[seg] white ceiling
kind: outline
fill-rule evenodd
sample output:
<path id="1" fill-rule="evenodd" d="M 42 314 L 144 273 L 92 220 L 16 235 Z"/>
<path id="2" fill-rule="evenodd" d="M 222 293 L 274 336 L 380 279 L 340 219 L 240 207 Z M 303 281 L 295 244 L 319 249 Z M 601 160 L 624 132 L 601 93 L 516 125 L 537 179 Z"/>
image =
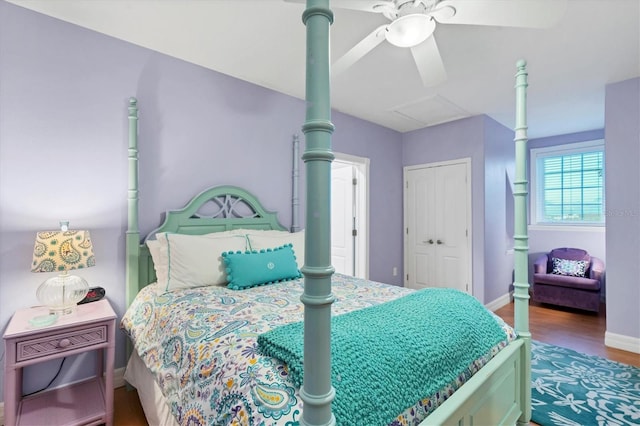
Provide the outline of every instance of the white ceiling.
<path id="1" fill-rule="evenodd" d="M 403 132 L 409 131 L 467 116 L 486 114 L 509 128 L 514 124 L 514 77 L 517 59 L 527 59 L 529 75 L 528 108 L 529 136 L 533 138 L 595 129 L 604 127 L 605 84 L 640 76 L 640 0 L 567 0 L 566 11 L 558 24 L 549 29 L 531 29 L 461 25 L 437 25 L 435 36 L 448 76 L 447 81 L 435 87 L 423 87 L 410 51 L 384 42 L 344 72 L 332 78 L 332 106 L 337 110 Z M 304 99 L 305 28 L 300 19 L 304 5 L 273 0 L 6 0 L 18 5 L 299 98 Z M 334 61 L 378 26 L 388 22 L 382 15 L 338 8 L 331 1 L 335 19 L 331 29 L 331 53 Z M 535 0 L 493 0 L 498 2 Z"/>

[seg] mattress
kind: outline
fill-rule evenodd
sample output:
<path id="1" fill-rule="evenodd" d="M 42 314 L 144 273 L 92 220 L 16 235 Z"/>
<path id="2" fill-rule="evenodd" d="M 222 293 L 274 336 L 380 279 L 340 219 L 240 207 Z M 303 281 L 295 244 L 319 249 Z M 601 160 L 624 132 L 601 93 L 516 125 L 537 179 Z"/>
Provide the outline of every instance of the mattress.
<path id="1" fill-rule="evenodd" d="M 300 300 L 303 290 L 303 280 L 300 279 L 237 291 L 219 285 L 166 292 L 153 284 L 142 289 L 123 317 L 121 326 L 133 342 L 135 352 L 152 378 L 176 424 L 225 424 L 296 424 L 301 418 L 302 403 L 296 387 L 291 380 L 287 365 L 277 359 L 263 355 L 258 348 L 258 336 L 279 326 L 302 321 L 304 308 Z M 338 315 L 380 304 L 407 295 L 411 290 L 337 274 L 332 277 L 332 292 L 336 298 L 331 313 Z M 493 316 L 504 330 L 505 339 L 452 378 L 441 390 L 418 401 L 398 415 L 392 424 L 413 424 L 422 420 L 515 337 L 515 331 L 497 317 Z M 151 403 L 143 401 L 143 405 L 159 404 L 158 396 L 154 396 Z M 154 420 L 168 424 L 166 418 Z"/>

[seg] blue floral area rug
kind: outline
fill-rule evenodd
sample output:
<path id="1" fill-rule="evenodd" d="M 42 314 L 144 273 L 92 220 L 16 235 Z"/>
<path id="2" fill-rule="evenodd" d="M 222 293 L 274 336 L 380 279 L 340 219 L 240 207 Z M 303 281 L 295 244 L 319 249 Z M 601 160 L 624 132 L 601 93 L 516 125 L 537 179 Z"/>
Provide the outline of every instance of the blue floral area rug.
<path id="1" fill-rule="evenodd" d="M 635 367 L 608 360 L 600 357 L 583 354 L 569 349 L 533 341 L 532 346 L 532 421 L 544 426 L 551 425 L 571 426 L 602 425 L 640 425 L 640 369 Z"/>

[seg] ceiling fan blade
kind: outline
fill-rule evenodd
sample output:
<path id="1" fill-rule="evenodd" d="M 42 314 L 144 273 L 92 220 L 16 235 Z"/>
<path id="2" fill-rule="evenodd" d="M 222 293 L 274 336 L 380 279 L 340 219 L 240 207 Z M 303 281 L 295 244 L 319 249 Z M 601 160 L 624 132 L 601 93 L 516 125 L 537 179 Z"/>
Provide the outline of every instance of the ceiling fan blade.
<path id="1" fill-rule="evenodd" d="M 385 30 L 387 26 L 386 24 L 378 27 L 333 63 L 331 67 L 332 75 L 337 75 L 343 72 L 359 60 L 382 42 L 385 40 Z"/>
<path id="2" fill-rule="evenodd" d="M 433 35 L 422 43 L 411 48 L 411 52 L 416 64 L 424 86 L 429 87 L 437 85 L 445 81 L 447 77 L 445 69 L 434 37 Z"/>
<path id="3" fill-rule="evenodd" d="M 565 13 L 567 5 L 566 0 L 511 0 L 507 1 L 485 0 L 445 0 L 438 4 L 437 10 L 447 6 L 455 8 L 456 13 L 452 16 L 445 14 L 439 17 L 436 10 L 433 16 L 439 22 L 445 24 L 484 25 L 493 26 L 537 28 L 548 28 L 556 24 Z"/>
<path id="4" fill-rule="evenodd" d="M 391 7 L 395 7 L 393 1 L 389 0 L 335 0 L 330 3 L 331 8 L 349 9 L 375 13 L 379 13 L 386 8 Z M 296 3 L 306 3 L 306 0 L 284 0 L 285 2 Z"/>

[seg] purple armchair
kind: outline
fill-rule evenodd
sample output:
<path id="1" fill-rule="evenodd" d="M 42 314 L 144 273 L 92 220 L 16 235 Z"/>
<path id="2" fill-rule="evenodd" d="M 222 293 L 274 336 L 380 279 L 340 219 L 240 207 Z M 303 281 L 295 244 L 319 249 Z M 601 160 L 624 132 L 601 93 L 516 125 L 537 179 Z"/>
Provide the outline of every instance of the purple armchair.
<path id="1" fill-rule="evenodd" d="M 600 306 L 602 282 L 604 271 L 604 262 L 598 258 L 591 256 L 584 250 L 575 248 L 557 248 L 538 258 L 534 264 L 533 289 L 533 301 L 597 312 Z"/>

